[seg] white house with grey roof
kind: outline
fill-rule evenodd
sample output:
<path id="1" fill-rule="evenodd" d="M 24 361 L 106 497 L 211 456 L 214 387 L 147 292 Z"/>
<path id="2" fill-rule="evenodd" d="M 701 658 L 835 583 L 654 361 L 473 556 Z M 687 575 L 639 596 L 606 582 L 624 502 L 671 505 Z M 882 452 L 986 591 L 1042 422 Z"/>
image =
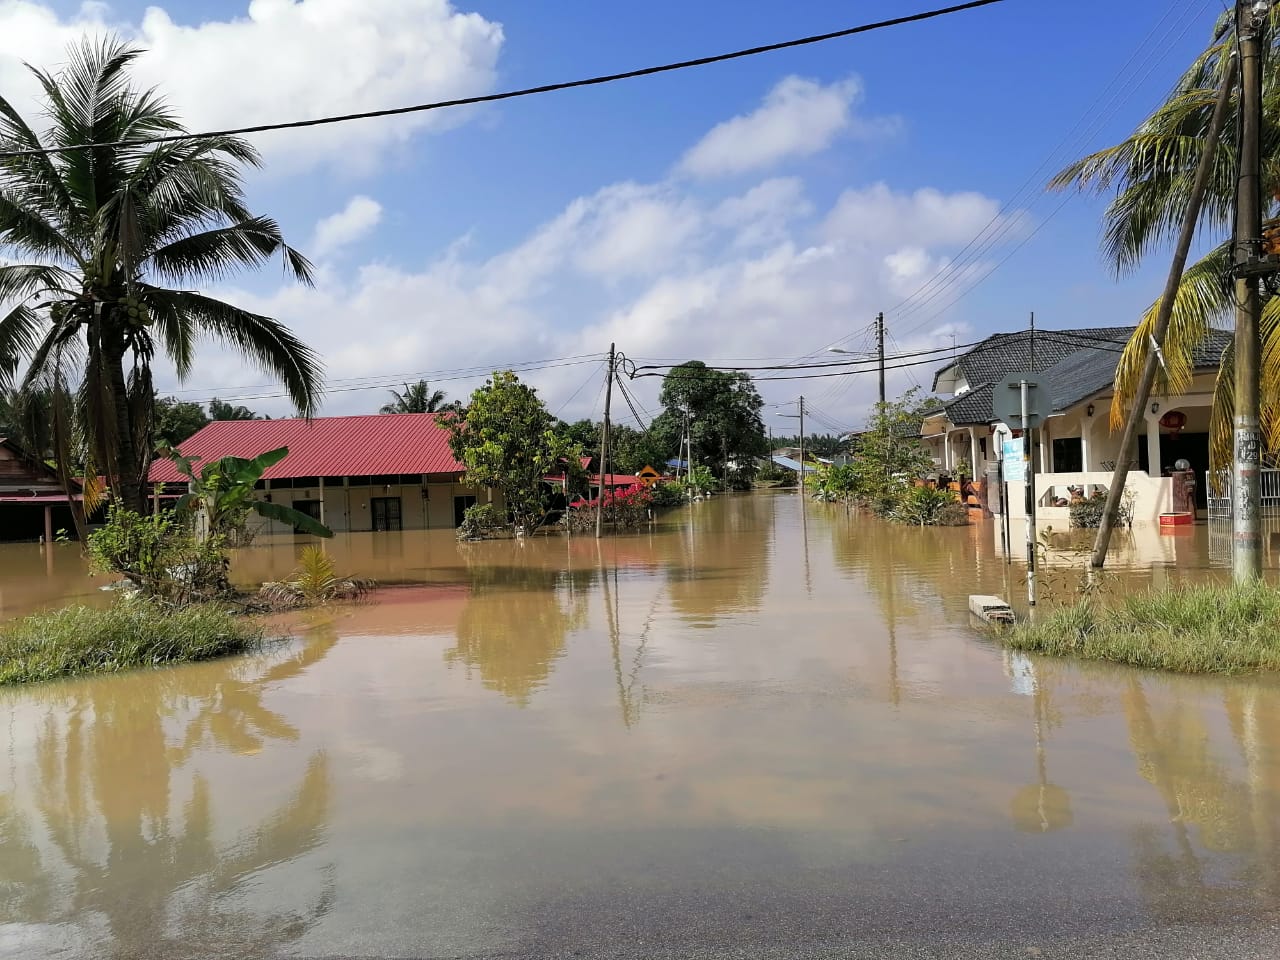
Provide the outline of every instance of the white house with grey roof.
<path id="1" fill-rule="evenodd" d="M 1103 327 L 995 334 L 938 370 L 934 380 L 934 392 L 951 395 L 937 412 L 925 418 L 921 433 L 933 454 L 939 475 L 953 476 L 967 465 L 979 480 L 999 458 L 1003 440 L 1013 438 L 1013 430 L 995 418 L 992 407 L 993 388 L 1011 373 L 1031 372 L 1050 391 L 1053 411 L 1037 438 L 1035 450 L 1037 517 L 1064 525 L 1073 491 L 1086 495 L 1107 487 L 1119 455 L 1119 430 L 1112 431 L 1110 421 L 1116 365 L 1134 327 Z M 1130 456 L 1129 488 L 1134 495 L 1135 523 L 1157 523 L 1159 514 L 1172 509 L 1172 467 L 1180 460 L 1187 460 L 1198 479 L 1198 509 L 1205 509 L 1205 477 L 1209 464 L 1209 423 L 1214 383 L 1221 353 L 1230 338 L 1227 332 L 1215 332 L 1199 352 L 1193 383 L 1187 392 L 1176 397 L 1152 396 L 1144 413 L 1144 427 Z M 1022 484 L 1010 484 L 1011 517 L 1024 517 Z"/>

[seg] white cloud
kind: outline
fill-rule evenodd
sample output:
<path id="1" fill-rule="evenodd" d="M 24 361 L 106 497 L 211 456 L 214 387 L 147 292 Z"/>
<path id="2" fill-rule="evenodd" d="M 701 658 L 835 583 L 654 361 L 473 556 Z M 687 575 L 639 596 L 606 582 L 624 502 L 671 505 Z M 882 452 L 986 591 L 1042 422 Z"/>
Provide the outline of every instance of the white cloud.
<path id="1" fill-rule="evenodd" d="M 191 129 L 209 129 L 314 117 L 479 94 L 492 88 L 503 37 L 501 26 L 473 13 L 460 13 L 446 0 L 250 0 L 235 16 L 188 25 L 175 19 L 185 13 L 178 4 L 150 7 L 137 24 L 114 19 L 104 3 L 87 3 L 65 19 L 35 0 L 5 0 L 0 3 L 0 89 L 29 111 L 38 89 L 21 65 L 24 60 L 49 69 L 65 61 L 67 46 L 85 34 L 100 35 L 111 30 L 149 50 L 138 62 L 137 75 L 142 84 L 158 85 Z M 466 112 L 450 110 L 255 137 L 255 141 L 273 161 L 273 170 L 307 168 L 324 162 L 364 169 L 418 131 L 445 129 L 462 121 Z"/>
<path id="2" fill-rule="evenodd" d="M 715 204 L 669 185 L 618 184 L 576 199 L 522 242 L 486 260 L 469 257 L 462 243 L 421 267 L 365 266 L 351 276 L 324 271 L 317 289 L 289 288 L 265 297 L 227 290 L 234 301 L 285 320 L 321 351 L 333 378 L 375 377 L 392 381 L 397 376 L 605 351 L 612 340 L 632 358 L 798 357 L 866 326 L 880 308 L 910 292 L 990 220 L 996 201 L 968 194 L 898 193 L 879 186 L 847 192 L 828 209 L 814 211 L 798 182 L 773 179 Z M 870 376 L 812 381 L 761 381 L 767 400 L 791 399 L 802 390 L 826 415 L 859 424 L 876 387 Z M 554 368 L 527 375 L 557 412 L 570 417 L 592 415 L 598 389 L 584 389 L 564 407 L 586 377 L 599 375 L 599 364 Z M 244 384 L 243 363 L 216 353 L 201 363 L 200 385 Z M 331 392 L 325 414 L 377 409 L 380 392 Z M 946 314 L 917 332 L 895 331 L 902 350 L 940 345 L 938 332 L 955 328 Z M 893 230 L 869 230 L 858 210 L 893 211 Z M 450 381 L 438 373 L 430 378 L 457 396 L 465 396 L 481 379 Z M 644 405 L 655 407 L 657 380 L 633 383 Z M 906 389 L 909 371 L 890 373 L 890 391 Z M 286 413 L 282 400 L 256 405 L 272 413 Z"/>
<path id="3" fill-rule="evenodd" d="M 824 86 L 812 80 L 790 75 L 775 86 L 756 110 L 721 123 L 710 131 L 683 156 L 678 168 L 683 174 L 706 178 L 743 173 L 772 167 L 787 159 L 812 155 L 826 149 L 841 134 L 869 136 L 892 129 L 897 123 L 891 120 L 864 121 L 855 117 L 853 107 L 861 96 L 862 84 L 854 78 Z"/>
<path id="4" fill-rule="evenodd" d="M 367 236 L 381 221 L 383 208 L 378 202 L 366 196 L 353 196 L 344 209 L 321 220 L 316 225 L 310 249 L 317 258 L 329 257 L 343 248 Z"/>

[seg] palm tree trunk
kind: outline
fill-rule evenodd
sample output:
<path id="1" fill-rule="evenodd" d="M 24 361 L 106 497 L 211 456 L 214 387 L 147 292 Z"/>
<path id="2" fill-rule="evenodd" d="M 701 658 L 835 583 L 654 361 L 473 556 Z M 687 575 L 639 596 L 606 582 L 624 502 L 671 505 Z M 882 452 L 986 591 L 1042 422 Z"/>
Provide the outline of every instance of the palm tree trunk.
<path id="1" fill-rule="evenodd" d="M 1160 348 L 1165 339 L 1210 178 L 1212 174 L 1220 136 L 1226 121 L 1238 66 L 1237 60 L 1232 58 L 1224 72 L 1181 230 L 1152 335 L 1153 343 L 1148 351 L 1141 377 L 1129 409 L 1114 471 L 1091 557 L 1091 568 L 1103 569 L 1112 532 L 1117 521 L 1128 472 L 1130 455 L 1156 374 Z"/>
<path id="2" fill-rule="evenodd" d="M 115 475 L 111 478 L 115 498 L 127 508 L 141 514 L 146 512 L 145 476 L 141 472 L 144 458 L 138 456 L 138 446 L 128 400 L 128 390 L 123 366 L 124 360 L 123 346 L 118 352 L 114 348 L 108 353 L 109 372 L 116 433 L 115 442 Z"/>

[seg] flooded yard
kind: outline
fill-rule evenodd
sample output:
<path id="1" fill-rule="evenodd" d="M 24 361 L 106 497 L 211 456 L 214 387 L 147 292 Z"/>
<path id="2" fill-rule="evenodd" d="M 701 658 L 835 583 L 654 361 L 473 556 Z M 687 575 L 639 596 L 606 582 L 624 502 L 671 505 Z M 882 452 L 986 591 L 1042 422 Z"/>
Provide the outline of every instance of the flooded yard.
<path id="1" fill-rule="evenodd" d="M 945 943 L 961 952 L 1006 946 L 1014 957 L 1159 936 L 1170 927 L 1244 930 L 1269 943 L 1280 902 L 1280 686 L 1270 678 L 1187 678 L 1010 655 L 984 636 L 967 614 L 968 593 L 1021 594 L 1020 568 L 1003 563 L 990 525 L 930 531 L 888 526 L 782 493 L 718 498 L 669 515 L 652 532 L 633 536 L 455 544 L 449 531 L 341 536 L 331 545 L 341 573 L 410 584 L 380 592 L 372 603 L 309 613 L 287 625 L 299 638 L 257 657 L 0 692 L 0 721 L 9 734 L 0 773 L 0 955 L 18 957 L 430 957 L 492 955 L 689 955 L 743 944 L 901 944 L 904 954 Z M 18 546 L 0 553 L 5 617 L 72 596 L 99 598 L 74 549 Z M 1135 552 L 1109 589 L 1215 576 L 1201 542 L 1183 540 L 1179 566 L 1147 566 Z M 237 557 L 237 575 L 247 581 L 284 576 L 296 563 L 297 544 L 280 539 Z M 1045 587 L 1069 593 L 1073 574 L 1059 573 Z"/>

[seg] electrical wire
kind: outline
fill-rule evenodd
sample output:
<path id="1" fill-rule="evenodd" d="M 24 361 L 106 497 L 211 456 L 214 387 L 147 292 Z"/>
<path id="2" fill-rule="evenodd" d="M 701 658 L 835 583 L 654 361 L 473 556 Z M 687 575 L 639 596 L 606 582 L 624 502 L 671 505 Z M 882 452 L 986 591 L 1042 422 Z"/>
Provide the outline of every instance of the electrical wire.
<path id="1" fill-rule="evenodd" d="M 970 252 L 954 257 L 948 265 L 908 298 L 891 309 L 899 321 L 916 314 L 936 300 L 958 286 L 962 287 L 961 292 L 930 312 L 906 330 L 904 334 L 915 332 L 949 309 L 983 283 L 1022 249 L 1050 223 L 1073 197 L 1068 193 L 1046 216 L 1003 257 L 970 283 L 965 283 L 965 274 L 980 263 L 981 258 L 1009 236 L 1025 219 L 1026 211 L 1006 220 L 983 240 L 983 234 L 1004 215 L 999 212 L 990 224 L 964 249 Z M 1144 82 L 1164 60 L 1196 21 L 1195 14 L 1203 8 L 1203 4 L 1188 9 L 1180 20 L 1174 22 L 1159 42 L 1145 43 L 1138 48 L 1147 53 L 1138 69 L 1145 70 L 1142 75 L 1120 87 L 1103 108 L 1093 115 L 1094 120 L 1080 139 L 1081 145 L 1086 144 L 1132 95 L 1134 90 Z M 1037 173 L 1061 151 L 1061 145 L 1037 169 Z M 1180 24 L 1181 28 L 1176 37 L 1169 38 Z M 920 296 L 936 284 L 935 288 L 925 297 Z M 1118 77 L 1129 67 L 1127 63 Z"/>
<path id="2" fill-rule="evenodd" d="M 710 371 L 734 372 L 775 371 L 861 367 L 878 364 L 878 356 L 867 356 L 844 361 L 830 361 L 808 364 L 786 364 L 757 366 L 719 365 L 711 365 L 707 364 L 695 369 L 704 369 Z M 886 361 L 928 356 L 949 352 L 954 348 L 950 345 L 943 347 L 933 348 L 895 356 L 885 356 Z M 664 365 L 647 364 L 635 366 L 635 371 L 648 371 L 660 369 L 677 369 Z M 979 345 L 982 341 L 959 345 L 965 348 Z M 632 374 L 633 380 L 637 374 Z"/>
<path id="3" fill-rule="evenodd" d="M 228 402 L 240 402 L 252 400 L 283 399 L 290 395 L 285 392 L 277 392 L 230 396 L 207 397 L 187 400 L 189 402 L 206 403 L 213 399 L 218 399 Z M 335 388 L 326 388 L 325 394 L 348 393 L 387 389 L 402 385 L 402 380 L 398 378 L 383 382 Z M 586 359 L 544 365 L 516 370 L 513 372 L 529 372 L 575 366 L 599 362 L 598 359 L 584 360 Z M 439 383 L 472 380 L 489 376 L 493 371 L 486 373 L 472 373 L 449 377 L 435 377 L 432 382 Z"/>
<path id="4" fill-rule="evenodd" d="M 568 405 L 572 403 L 582 391 L 595 377 L 597 373 L 593 371 L 573 393 L 559 407 L 554 415 L 558 420 Z"/>
<path id="5" fill-rule="evenodd" d="M 565 361 L 589 359 L 604 359 L 604 353 L 598 352 L 568 356 L 506 363 L 485 364 L 463 367 L 395 374 L 376 374 L 358 377 L 342 378 L 328 381 L 327 386 L 349 386 L 377 380 L 379 387 L 387 378 L 401 383 L 418 379 L 433 380 L 444 377 L 473 373 L 478 376 L 487 376 L 495 370 L 511 370 L 515 372 L 540 369 L 543 365 Z M 218 387 L 223 391 L 248 391 L 274 389 L 279 384 L 274 383 Z M 209 391 L 209 387 L 184 387 L 165 391 L 166 395 L 203 394 Z"/>
<path id="6" fill-rule="evenodd" d="M 317 118 L 229 128 L 221 130 L 69 145 L 57 147 L 1 151 L 0 158 L 13 158 L 36 155 L 63 154 L 105 147 L 132 147 L 171 142 L 182 142 L 259 133 L 278 130 L 304 128 L 489 103 L 638 78 L 703 66 L 824 42 L 893 27 L 916 23 L 1000 3 L 1005 0 L 968 0 L 968 2 L 825 33 L 708 56 L 586 78 L 463 98 Z"/>
<path id="7" fill-rule="evenodd" d="M 642 432 L 646 432 L 650 429 L 649 425 L 646 425 L 637 410 L 637 406 L 632 397 L 623 380 L 619 379 L 617 382 L 621 393 Z"/>
<path id="8" fill-rule="evenodd" d="M 963 281 L 961 274 L 1020 225 L 1025 213 L 1011 219 L 1003 219 L 1006 212 L 1019 202 L 1029 186 L 1036 182 L 1041 171 L 1055 162 L 1065 147 L 1077 142 L 1082 148 L 1132 94 L 1133 90 L 1144 81 L 1166 57 L 1173 44 L 1169 37 L 1181 26 L 1177 39 L 1181 38 L 1195 21 L 1195 13 L 1202 8 L 1193 6 L 1184 11 L 1182 17 L 1170 23 L 1165 35 L 1157 41 L 1150 40 L 1175 10 L 1172 4 L 1161 19 L 1148 35 L 1148 41 L 1139 45 L 1126 63 L 1073 128 L 1032 173 L 1023 186 L 982 231 L 947 266 L 911 295 L 889 310 L 901 319 L 921 309 L 944 292 L 947 287 Z M 1145 71 L 1140 78 L 1132 82 L 1119 83 L 1141 53 L 1145 55 L 1137 69 Z M 1112 85 L 1117 89 L 1101 109 L 1095 109 Z M 1080 138 L 1073 142 L 1073 135 L 1090 119 Z M 1037 232 L 1059 211 L 1061 205 L 1037 227 Z M 937 287 L 930 295 L 921 299 L 921 295 L 932 287 Z M 999 223 L 999 227 L 982 241 L 983 236 Z"/>

